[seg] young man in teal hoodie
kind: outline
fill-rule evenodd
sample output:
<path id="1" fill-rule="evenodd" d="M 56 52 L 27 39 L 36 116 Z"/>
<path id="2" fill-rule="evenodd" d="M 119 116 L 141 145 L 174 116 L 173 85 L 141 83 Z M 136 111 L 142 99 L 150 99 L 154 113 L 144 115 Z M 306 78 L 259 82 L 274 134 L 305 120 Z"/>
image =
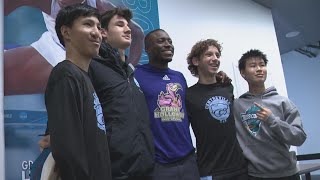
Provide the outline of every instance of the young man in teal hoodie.
<path id="1" fill-rule="evenodd" d="M 248 161 L 248 168 L 249 180 L 267 179 L 292 180 L 299 180 L 298 170 L 296 164 L 295 152 L 289 151 L 290 145 L 299 146 L 303 144 L 306 138 L 306 135 L 303 129 L 300 115 L 296 106 L 286 97 L 279 95 L 274 87 L 265 88 L 265 81 L 267 77 L 267 58 L 265 54 L 258 50 L 251 50 L 242 55 L 239 61 L 239 68 L 241 75 L 247 82 L 249 87 L 249 91 L 240 96 L 234 103 L 234 110 L 237 132 L 237 137 L 244 154 Z"/>

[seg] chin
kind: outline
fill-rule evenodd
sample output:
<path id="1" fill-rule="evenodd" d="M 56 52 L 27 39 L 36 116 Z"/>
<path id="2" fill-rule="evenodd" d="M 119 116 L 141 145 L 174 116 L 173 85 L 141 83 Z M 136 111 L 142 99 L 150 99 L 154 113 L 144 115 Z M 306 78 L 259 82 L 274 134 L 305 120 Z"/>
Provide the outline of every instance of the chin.
<path id="1" fill-rule="evenodd" d="M 129 42 L 125 42 L 121 44 L 119 48 L 121 49 L 125 49 L 129 47 L 131 45 L 131 41 Z"/>
<path id="2" fill-rule="evenodd" d="M 168 59 L 163 59 L 167 62 L 171 62 L 172 60 L 172 58 Z"/>
<path id="3" fill-rule="evenodd" d="M 96 57 L 98 55 L 99 51 L 97 50 L 94 51 L 90 53 L 91 58 Z"/>
<path id="4" fill-rule="evenodd" d="M 208 71 L 212 74 L 217 74 L 218 72 L 218 70 L 217 70 Z"/>
<path id="5" fill-rule="evenodd" d="M 130 45 L 132 41 L 131 39 L 129 40 L 125 39 L 123 42 L 123 44 Z"/>

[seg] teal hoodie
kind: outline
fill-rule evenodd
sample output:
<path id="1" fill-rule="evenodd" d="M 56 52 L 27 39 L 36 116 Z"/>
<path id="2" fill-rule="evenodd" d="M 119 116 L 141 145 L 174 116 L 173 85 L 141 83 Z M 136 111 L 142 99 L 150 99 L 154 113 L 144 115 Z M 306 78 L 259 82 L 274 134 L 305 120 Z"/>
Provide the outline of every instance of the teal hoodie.
<path id="1" fill-rule="evenodd" d="M 274 178 L 295 175 L 298 171 L 296 164 L 296 156 L 295 152 L 289 152 L 290 145 L 299 146 L 303 144 L 306 138 L 306 135 L 303 129 L 300 115 L 296 106 L 286 97 L 279 95 L 274 87 L 270 87 L 261 94 L 255 95 L 248 92 L 242 95 L 234 101 L 234 113 L 238 140 L 245 156 L 248 160 L 248 172 L 250 176 L 265 178 Z M 266 122 L 261 121 L 257 119 L 256 113 L 259 109 L 259 107 L 255 106 L 254 103 L 255 102 L 269 109 L 273 112 L 268 118 Z"/>

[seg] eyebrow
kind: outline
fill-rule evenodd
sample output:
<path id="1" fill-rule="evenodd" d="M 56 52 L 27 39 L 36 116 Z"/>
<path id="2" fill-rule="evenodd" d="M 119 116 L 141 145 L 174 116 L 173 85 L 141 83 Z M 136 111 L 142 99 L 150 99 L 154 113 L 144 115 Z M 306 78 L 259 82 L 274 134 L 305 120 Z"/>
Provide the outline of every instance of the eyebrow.
<path id="1" fill-rule="evenodd" d="M 167 37 L 169 38 L 164 37 L 160 37 L 156 39 L 159 40 L 171 40 L 171 38 Z"/>
<path id="2" fill-rule="evenodd" d="M 125 21 L 127 20 L 120 19 L 114 22 L 116 23 L 120 23 L 127 24 L 125 23 L 129 24 L 129 23 Z"/>

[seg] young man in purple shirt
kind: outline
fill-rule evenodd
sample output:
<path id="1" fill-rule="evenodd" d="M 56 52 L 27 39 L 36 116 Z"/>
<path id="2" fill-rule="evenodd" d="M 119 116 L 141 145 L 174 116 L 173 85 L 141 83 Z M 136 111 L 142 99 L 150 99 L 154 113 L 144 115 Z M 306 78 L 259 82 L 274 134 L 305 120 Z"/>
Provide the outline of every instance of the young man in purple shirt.
<path id="1" fill-rule="evenodd" d="M 168 63 L 171 62 L 174 54 L 174 48 L 170 36 L 163 29 L 156 29 L 145 36 L 145 49 L 149 58 L 149 64 L 138 66 L 136 70 L 135 75 L 146 98 L 149 109 L 150 121 L 155 143 L 155 157 L 156 163 L 154 171 L 153 180 L 200 180 L 194 150 L 191 139 L 189 128 L 189 124 L 185 106 L 185 92 L 187 88 L 186 80 L 180 72 L 172 70 L 168 67 Z"/>

